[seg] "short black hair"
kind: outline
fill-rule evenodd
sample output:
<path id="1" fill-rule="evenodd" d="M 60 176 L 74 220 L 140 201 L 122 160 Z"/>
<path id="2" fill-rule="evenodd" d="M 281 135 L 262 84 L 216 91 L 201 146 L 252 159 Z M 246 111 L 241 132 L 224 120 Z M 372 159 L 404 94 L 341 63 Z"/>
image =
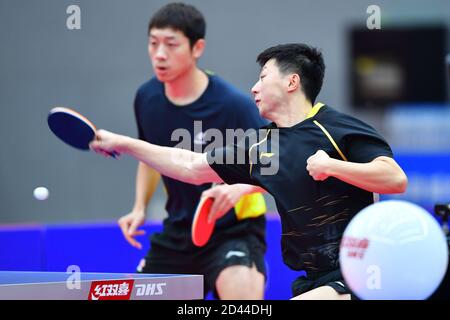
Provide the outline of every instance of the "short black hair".
<path id="1" fill-rule="evenodd" d="M 291 72 L 298 73 L 300 77 L 304 93 L 307 99 L 314 103 L 322 87 L 325 70 L 325 66 L 321 51 L 317 49 L 302 43 L 294 43 L 290 44 L 284 44 L 268 48 L 258 55 L 257 61 L 262 68 L 269 60 L 274 59 L 281 73 L 285 74 Z"/>
<path id="2" fill-rule="evenodd" d="M 162 7 L 154 14 L 149 23 L 148 30 L 148 36 L 152 28 L 171 28 L 175 30 L 180 31 L 189 39 L 191 47 L 200 39 L 205 38 L 206 30 L 206 22 L 201 12 L 197 9 L 194 6 L 182 3 L 171 3 Z"/>

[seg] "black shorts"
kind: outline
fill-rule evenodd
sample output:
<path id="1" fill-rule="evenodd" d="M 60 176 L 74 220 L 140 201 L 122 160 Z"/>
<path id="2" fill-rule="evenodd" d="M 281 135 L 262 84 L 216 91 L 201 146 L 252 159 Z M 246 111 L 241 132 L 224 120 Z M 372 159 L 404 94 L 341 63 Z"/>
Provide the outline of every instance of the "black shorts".
<path id="1" fill-rule="evenodd" d="M 204 297 L 209 291 L 213 290 L 215 297 L 218 298 L 215 286 L 216 280 L 222 270 L 230 266 L 237 265 L 242 265 L 250 267 L 255 265 L 258 271 L 262 273 L 266 278 L 266 272 L 264 256 L 266 249 L 265 243 L 258 239 L 255 235 L 250 234 L 243 237 L 228 239 L 222 242 L 200 248 L 195 252 L 181 252 L 168 249 L 153 243 L 150 251 L 145 259 L 145 263 L 139 272 L 146 273 L 187 274 L 202 274 L 204 277 Z"/>
<path id="2" fill-rule="evenodd" d="M 334 290 L 340 294 L 350 294 L 352 300 L 357 299 L 353 294 L 346 284 L 341 273 L 339 269 L 333 271 L 317 274 L 310 274 L 307 276 L 302 275 L 293 281 L 292 286 L 292 293 L 294 297 L 320 287 L 325 286 L 331 286 Z"/>

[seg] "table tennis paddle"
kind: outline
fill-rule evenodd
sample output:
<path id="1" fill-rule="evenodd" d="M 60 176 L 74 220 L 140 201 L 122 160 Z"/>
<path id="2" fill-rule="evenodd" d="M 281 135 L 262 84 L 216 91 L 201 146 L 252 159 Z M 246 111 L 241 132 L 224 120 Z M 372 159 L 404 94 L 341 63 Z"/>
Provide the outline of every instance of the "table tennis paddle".
<path id="1" fill-rule="evenodd" d="M 196 246 L 201 247 L 205 245 L 209 240 L 214 230 L 215 225 L 215 221 L 208 222 L 208 216 L 210 212 L 214 199 L 207 197 L 203 197 L 200 201 L 197 207 L 194 217 L 192 227 L 192 241 Z"/>
<path id="2" fill-rule="evenodd" d="M 95 139 L 96 128 L 92 122 L 79 113 L 71 109 L 62 107 L 56 107 L 51 109 L 48 115 L 47 121 L 50 128 L 53 133 L 64 142 L 75 148 L 82 150 L 89 150 L 89 143 Z M 108 154 L 112 157 L 115 158 L 119 155 L 115 152 Z"/>

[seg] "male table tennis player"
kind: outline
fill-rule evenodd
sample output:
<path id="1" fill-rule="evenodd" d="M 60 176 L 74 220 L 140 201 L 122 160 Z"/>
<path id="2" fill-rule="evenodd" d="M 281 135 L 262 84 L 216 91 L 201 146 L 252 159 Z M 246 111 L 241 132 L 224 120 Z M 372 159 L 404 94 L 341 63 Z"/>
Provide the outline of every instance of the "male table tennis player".
<path id="1" fill-rule="evenodd" d="M 237 144 L 214 149 L 209 152 L 202 154 L 162 147 L 105 131 L 98 132 L 97 139 L 90 147 L 97 152 L 116 151 L 128 154 L 146 163 L 163 174 L 182 181 L 198 184 L 209 182 L 243 183 L 253 185 L 248 192 L 263 188 L 275 198 L 282 225 L 282 251 L 284 262 L 293 270 L 306 270 L 307 275 L 298 278 L 292 283 L 293 296 L 297 299 L 350 299 L 351 295 L 340 273 L 338 261 L 339 244 L 344 230 L 350 219 L 363 208 L 373 203 L 375 193 L 403 193 L 407 185 L 407 176 L 393 159 L 391 149 L 385 140 L 370 126 L 329 106 L 314 102 L 322 86 L 325 67 L 321 52 L 305 44 L 287 44 L 269 48 L 260 54 L 257 59 L 262 68 L 259 79 L 252 89 L 256 103 L 262 116 L 272 121 L 267 130 L 258 136 L 257 143 L 250 145 L 245 144 L 253 137 L 247 137 Z M 232 152 L 236 154 L 243 150 L 247 156 L 244 164 L 225 162 L 226 156 Z M 277 173 L 263 174 L 271 163 L 279 161 Z M 191 159 L 188 163 L 177 164 L 170 160 L 175 155 Z"/>
<path id="2" fill-rule="evenodd" d="M 226 129 L 257 128 L 267 123 L 260 116 L 251 99 L 217 76 L 199 69 L 197 62 L 204 50 L 206 25 L 203 15 L 194 6 L 178 3 L 171 3 L 160 8 L 150 20 L 148 31 L 149 38 L 148 51 L 156 77 L 143 84 L 136 93 L 134 108 L 140 140 L 171 147 L 180 143 L 179 138 L 171 136 L 181 129 L 190 136 L 188 149 L 193 150 L 194 146 L 202 153 L 208 139 L 204 132 L 213 127 L 224 134 Z M 266 250 L 265 235 L 265 204 L 262 195 L 245 198 L 246 207 L 235 211 L 233 207 L 244 193 L 240 187 L 221 185 L 210 190 L 208 194 L 226 206 L 223 218 L 216 222 L 214 233 L 206 245 L 200 248 L 194 245 L 191 238 L 191 227 L 195 210 L 203 192 L 210 188 L 211 184 L 195 185 L 173 179 L 163 174 L 162 179 L 168 196 L 166 207 L 168 215 L 163 224 L 163 231 L 151 235 L 151 249 L 143 260 L 142 273 L 204 274 L 206 295 L 212 289 L 220 299 L 262 299 L 264 292 L 265 270 L 264 254 Z M 119 224 L 125 237 L 132 246 L 142 248 L 135 236 L 143 232 L 136 229 L 144 223 L 147 206 L 160 180 L 159 173 L 141 161 L 137 169 L 135 202 L 132 211 L 120 219 Z M 202 128 L 196 132 L 194 120 Z"/>

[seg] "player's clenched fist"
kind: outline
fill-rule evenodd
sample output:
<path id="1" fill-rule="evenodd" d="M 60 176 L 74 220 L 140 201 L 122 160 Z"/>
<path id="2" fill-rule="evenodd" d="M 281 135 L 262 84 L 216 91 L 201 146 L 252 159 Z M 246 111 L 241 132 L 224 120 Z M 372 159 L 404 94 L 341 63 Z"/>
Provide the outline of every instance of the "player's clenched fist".
<path id="1" fill-rule="evenodd" d="M 307 159 L 307 165 L 306 169 L 313 178 L 315 180 L 323 181 L 329 177 L 329 171 L 331 162 L 331 158 L 329 156 L 326 152 L 322 150 L 318 150 L 318 151 Z"/>

